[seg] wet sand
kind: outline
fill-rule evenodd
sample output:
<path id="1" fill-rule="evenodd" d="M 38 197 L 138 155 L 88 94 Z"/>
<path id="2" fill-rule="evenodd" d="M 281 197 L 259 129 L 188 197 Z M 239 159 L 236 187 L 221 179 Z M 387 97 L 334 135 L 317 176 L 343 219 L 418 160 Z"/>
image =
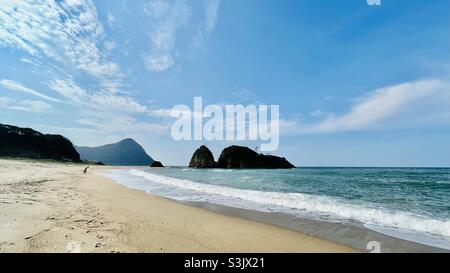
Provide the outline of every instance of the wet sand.
<path id="1" fill-rule="evenodd" d="M 380 245 L 379 252 L 384 253 L 449 253 L 450 250 L 440 248 L 426 245 L 389 236 L 366 228 L 360 223 L 348 224 L 336 223 L 296 217 L 284 213 L 262 212 L 237 208 L 233 208 L 209 203 L 199 202 L 189 202 L 189 204 L 195 206 L 203 208 L 225 215 L 273 225 L 299 232 L 303 234 L 312 236 L 336 242 L 345 245 L 350 246 L 363 252 L 372 252 L 377 253 L 378 249 L 374 249 L 374 244 Z"/>

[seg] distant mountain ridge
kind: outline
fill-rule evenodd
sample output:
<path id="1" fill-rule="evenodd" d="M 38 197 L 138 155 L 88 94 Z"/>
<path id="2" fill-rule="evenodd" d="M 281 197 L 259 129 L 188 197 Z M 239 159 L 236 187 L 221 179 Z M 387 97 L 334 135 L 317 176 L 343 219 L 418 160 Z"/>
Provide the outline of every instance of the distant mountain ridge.
<path id="1" fill-rule="evenodd" d="M 148 155 L 140 144 L 138 144 L 134 139 L 128 138 L 123 140 L 116 143 L 110 144 L 105 145 L 97 147 L 83 147 L 75 146 L 82 160 L 86 160 L 100 162 L 111 165 L 126 166 L 150 166 L 154 162 L 153 158 Z"/>
<path id="2" fill-rule="evenodd" d="M 64 161 L 81 162 L 80 157 L 70 140 L 61 135 L 44 134 L 29 128 L 21 128 L 16 126 L 0 124 L 0 156 L 28 158 L 35 159 L 50 159 Z"/>

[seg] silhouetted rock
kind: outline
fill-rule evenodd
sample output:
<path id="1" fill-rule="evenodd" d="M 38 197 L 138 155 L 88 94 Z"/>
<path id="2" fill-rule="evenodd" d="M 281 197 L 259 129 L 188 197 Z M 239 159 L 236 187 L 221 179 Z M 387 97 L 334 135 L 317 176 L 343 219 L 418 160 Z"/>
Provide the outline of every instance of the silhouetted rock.
<path id="1" fill-rule="evenodd" d="M 287 158 L 270 155 L 266 155 L 260 154 L 259 157 L 260 161 L 260 165 L 259 168 L 274 169 L 291 169 L 296 167 L 286 159 Z"/>
<path id="2" fill-rule="evenodd" d="M 190 162 L 189 167 L 194 168 L 216 168 L 239 169 L 285 169 L 296 168 L 284 158 L 270 155 L 266 155 L 260 154 L 246 147 L 238 146 L 231 146 L 223 150 L 219 158 L 218 162 L 215 162 L 211 152 L 206 146 L 202 146 L 195 151 Z"/>
<path id="3" fill-rule="evenodd" d="M 162 163 L 158 161 L 154 161 L 150 166 L 151 167 L 157 167 L 161 168 L 164 167 Z"/>
<path id="4" fill-rule="evenodd" d="M 217 167 L 222 168 L 247 169 L 245 168 L 254 169 L 287 169 L 294 168 L 294 166 L 284 158 L 268 155 L 259 154 L 256 152 L 246 147 L 238 146 L 232 146 L 223 150 L 219 158 L 218 162 Z"/>
<path id="5" fill-rule="evenodd" d="M 225 148 L 222 152 L 219 158 L 218 163 L 218 167 L 223 168 L 256 168 L 260 165 L 259 158 L 259 154 L 252 150 L 246 147 L 236 146 L 230 146 L 232 147 Z"/>
<path id="6" fill-rule="evenodd" d="M 209 149 L 207 147 L 203 145 L 203 146 L 196 150 L 193 155 L 189 164 L 189 167 L 194 168 L 211 168 L 215 167 L 215 163 L 213 155 Z"/>
<path id="7" fill-rule="evenodd" d="M 122 166 L 148 166 L 152 164 L 154 160 L 147 154 L 140 144 L 139 144 L 134 140 L 129 138 L 113 144 L 109 144 L 97 147 L 75 147 L 80 154 L 81 159 L 99 162 L 103 162 L 104 164 Z"/>
<path id="8" fill-rule="evenodd" d="M 80 162 L 80 156 L 70 141 L 66 138 L 60 135 L 45 135 L 39 132 L 29 128 L 22 128 L 14 126 L 0 124 L 0 156 L 15 157 L 38 159 L 52 159 L 62 161 Z"/>

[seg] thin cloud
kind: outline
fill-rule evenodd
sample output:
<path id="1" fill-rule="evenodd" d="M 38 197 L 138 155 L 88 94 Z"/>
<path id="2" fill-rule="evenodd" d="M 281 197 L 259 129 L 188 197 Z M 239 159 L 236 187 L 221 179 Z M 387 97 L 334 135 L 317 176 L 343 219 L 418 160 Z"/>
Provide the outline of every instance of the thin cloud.
<path id="1" fill-rule="evenodd" d="M 314 134 L 333 133 L 351 131 L 376 130 L 403 127 L 416 127 L 436 125 L 446 125 L 450 124 L 450 86 L 448 82 L 437 80 L 425 80 L 400 84 L 379 89 L 362 98 L 358 99 L 348 112 L 340 115 L 332 115 L 316 123 L 310 124 L 301 123 L 294 121 L 285 120 L 280 123 L 282 132 L 286 134 Z"/>
<path id="2" fill-rule="evenodd" d="M 96 106 L 93 107 L 98 108 L 106 110 L 111 110 L 119 112 L 122 111 L 126 112 L 139 113 L 143 113 L 148 112 L 147 107 L 137 102 L 133 99 L 129 97 L 121 96 L 117 96 L 110 94 L 95 94 L 90 98 L 92 103 Z"/>
<path id="3" fill-rule="evenodd" d="M 102 26 L 99 22 L 96 9 L 92 1 L 43 1 L 39 2 L 17 1 L 2 1 L 0 3 L 0 45 L 11 47 L 25 52 L 35 58 L 49 58 L 59 63 L 75 67 L 95 77 L 112 77 L 120 72 L 119 66 L 115 63 L 108 61 L 106 56 L 102 53 L 102 49 L 97 47 L 97 42 L 103 39 L 105 34 Z"/>
<path id="4" fill-rule="evenodd" d="M 205 5 L 205 9 L 206 27 L 206 31 L 210 32 L 214 30 L 218 20 L 218 15 L 220 4 L 220 0 L 208 0 Z"/>
<path id="5" fill-rule="evenodd" d="M 39 113 L 47 113 L 52 107 L 51 105 L 42 101 L 29 100 L 26 100 L 19 102 L 15 105 L 10 108 L 13 109 L 32 112 Z"/>
<path id="6" fill-rule="evenodd" d="M 204 17 L 200 24 L 195 24 L 192 19 L 194 4 L 185 0 L 170 0 L 166 1 L 160 0 L 150 0 L 144 7 L 144 11 L 147 16 L 150 30 L 148 34 L 150 40 L 149 45 L 149 49 L 143 56 L 145 66 L 149 71 L 158 72 L 162 72 L 167 70 L 174 66 L 179 58 L 182 57 L 184 48 L 177 48 L 177 37 L 180 31 L 184 30 L 191 35 L 193 48 L 202 47 L 205 34 L 212 32 L 217 24 L 220 4 L 220 0 L 205 0 L 200 4 L 204 9 L 202 13 Z"/>
<path id="7" fill-rule="evenodd" d="M 326 114 L 322 111 L 318 109 L 316 110 L 311 112 L 310 115 L 314 117 L 324 116 L 322 115 Z"/>
<path id="8" fill-rule="evenodd" d="M 28 100 L 19 101 L 5 97 L 0 97 L 0 108 L 12 110 L 24 111 L 28 112 L 41 113 L 47 113 L 52 107 L 51 105 L 42 101 Z"/>
<path id="9" fill-rule="evenodd" d="M 13 81 L 11 80 L 4 79 L 0 80 L 0 86 L 6 89 L 22 92 L 28 94 L 39 97 L 45 99 L 49 101 L 57 102 L 61 102 L 60 100 L 43 94 L 30 88 L 29 88 L 18 82 Z"/>
<path id="10" fill-rule="evenodd" d="M 65 80 L 59 79 L 54 79 L 56 80 L 52 80 L 47 84 L 50 89 L 56 92 L 70 100 L 78 103 L 82 103 L 82 102 L 88 95 L 88 94 L 84 89 L 79 86 L 73 81 L 70 79 Z"/>
<path id="11" fill-rule="evenodd" d="M 170 127 L 168 124 L 161 124 L 145 122 L 142 122 L 130 117 L 114 117 L 109 119 L 107 123 L 100 119 L 94 119 L 90 118 L 86 119 L 80 119 L 76 121 L 80 124 L 90 126 L 100 131 L 105 132 L 117 133 L 130 134 L 162 134 L 167 133 Z"/>
<path id="12" fill-rule="evenodd" d="M 112 29 L 114 29 L 114 27 L 116 20 L 115 16 L 110 12 L 112 11 L 108 11 L 107 16 L 107 22 L 108 26 Z"/>
<path id="13" fill-rule="evenodd" d="M 94 108 L 100 111 L 115 111 L 121 113 L 141 113 L 147 111 L 146 107 L 137 102 L 122 89 L 126 87 L 125 78 L 118 64 L 109 60 L 110 53 L 117 46 L 114 41 L 107 39 L 104 29 L 98 18 L 96 7 L 91 0 L 51 1 L 30 2 L 26 1 L 8 1 L 0 0 L 0 47 L 5 46 L 24 53 L 21 59 L 25 62 L 34 64 L 39 63 L 43 69 L 51 71 L 51 78 L 46 81 L 48 88 L 64 97 L 75 106 Z M 28 93 L 52 101 L 60 101 L 33 90 L 13 81 L 4 80 L 0 83 L 6 88 Z M 82 78 L 85 86 L 79 84 L 77 80 Z M 109 16 L 108 22 L 112 23 L 113 18 Z"/>
<path id="14" fill-rule="evenodd" d="M 149 33 L 150 41 L 150 50 L 144 57 L 146 68 L 151 71 L 159 72 L 167 70 L 174 65 L 176 57 L 175 52 L 176 37 L 177 31 L 188 23 L 191 15 L 191 9 L 185 0 L 164 1 L 160 0 L 155 0 L 147 3 L 144 10 L 150 21 L 151 29 Z"/>
<path id="15" fill-rule="evenodd" d="M 10 98 L 4 97 L 0 97 L 0 108 L 8 108 L 11 104 L 15 102 L 16 101 Z"/>
<path id="16" fill-rule="evenodd" d="M 30 2 L 26 1 L 8 1 L 0 0 L 0 46 L 9 47 L 26 54 L 20 60 L 38 66 L 49 73 L 52 78 L 56 79 L 64 77 L 69 77 L 73 79 L 80 78 L 89 79 L 90 85 L 95 89 L 116 94 L 126 93 L 123 89 L 127 87 L 124 76 L 118 64 L 109 60 L 111 51 L 116 47 L 115 42 L 107 38 L 103 27 L 99 20 L 96 8 L 91 0 L 51 1 Z M 69 93 L 58 88 L 63 95 Z"/>
<path id="17" fill-rule="evenodd" d="M 117 44 L 113 41 L 105 41 L 104 45 L 106 50 L 109 52 L 110 52 L 116 48 L 117 46 Z"/>
<path id="18" fill-rule="evenodd" d="M 237 89 L 233 89 L 231 94 L 232 94 L 233 99 L 236 99 L 238 102 L 256 104 L 263 104 L 258 96 L 252 91 L 248 89 L 244 88 L 235 88 Z"/>
<path id="19" fill-rule="evenodd" d="M 57 79 L 49 82 L 48 84 L 49 88 L 65 97 L 69 100 L 75 103 L 98 110 L 119 112 L 126 113 L 143 113 L 148 111 L 147 107 L 137 102 L 131 97 L 115 95 L 108 92 L 102 92 L 86 90 L 78 85 L 70 79 Z"/>

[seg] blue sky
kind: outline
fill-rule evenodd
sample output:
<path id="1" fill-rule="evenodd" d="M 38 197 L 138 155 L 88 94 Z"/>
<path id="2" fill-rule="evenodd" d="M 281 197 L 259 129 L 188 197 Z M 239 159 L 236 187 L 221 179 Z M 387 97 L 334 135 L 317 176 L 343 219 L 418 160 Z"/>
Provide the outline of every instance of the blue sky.
<path id="1" fill-rule="evenodd" d="M 59 133 L 69 137 L 75 145 L 100 145 L 132 137 L 142 144 L 150 155 L 168 165 L 186 165 L 196 147 L 206 143 L 218 157 L 221 149 L 235 142 L 173 141 L 170 135 L 170 127 L 174 120 L 165 113 L 177 104 L 193 105 L 193 96 L 202 96 L 205 103 L 280 104 L 281 120 L 280 148 L 274 154 L 285 156 L 296 165 L 305 166 L 450 166 L 450 2 L 446 0 L 423 1 L 417 0 L 382 0 L 382 6 L 369 6 L 365 0 L 228 0 L 62 1 L 14 1 L 0 0 L 0 123 L 31 127 L 46 133 Z M 236 144 L 253 145 L 258 143 L 242 142 Z"/>

